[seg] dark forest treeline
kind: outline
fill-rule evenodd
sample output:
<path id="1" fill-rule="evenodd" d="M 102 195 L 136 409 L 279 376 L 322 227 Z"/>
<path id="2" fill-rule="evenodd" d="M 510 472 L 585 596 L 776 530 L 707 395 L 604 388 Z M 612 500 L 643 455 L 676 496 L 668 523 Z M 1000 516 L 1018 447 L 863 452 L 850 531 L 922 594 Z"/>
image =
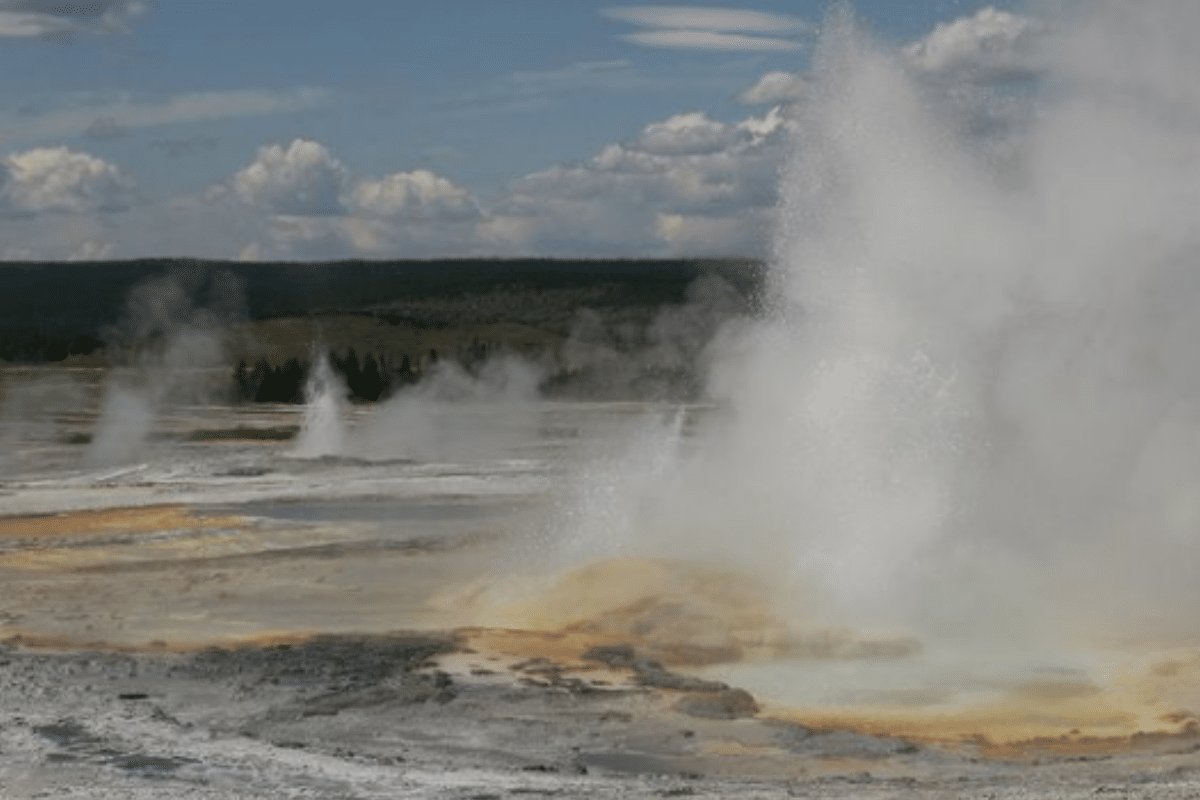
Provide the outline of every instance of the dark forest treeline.
<path id="1" fill-rule="evenodd" d="M 330 365 L 345 383 L 349 400 L 373 402 L 389 396 L 402 387 L 415 383 L 421 376 L 406 355 L 397 365 L 384 357 L 378 358 L 371 352 L 360 359 L 352 346 L 343 357 L 333 352 L 329 355 Z M 280 365 L 274 365 L 264 358 L 258 360 L 252 367 L 243 360 L 235 368 L 233 376 L 239 399 L 258 402 L 299 403 L 304 402 L 304 389 L 312 364 L 292 357 Z M 437 361 L 437 352 L 430 353 L 429 364 Z"/>
<path id="2" fill-rule="evenodd" d="M 238 313 L 245 320 L 371 312 L 397 323 L 395 305 L 404 305 L 403 320 L 412 325 L 455 325 L 507 321 L 510 311 L 501 304 L 477 304 L 463 300 L 508 292 L 551 296 L 564 311 L 597 304 L 609 307 L 649 307 L 681 302 L 688 285 L 701 275 L 715 272 L 749 298 L 761 287 L 761 263 L 743 259 L 615 260 L 457 259 L 421 261 L 350 261 L 315 263 L 256 263 L 169 259 L 143 259 L 128 261 L 86 262 L 0 262 L 0 360 L 26 362 L 60 361 L 70 355 L 94 353 L 121 325 L 134 289 L 162 276 L 175 276 L 198 309 L 211 301 L 217 274 L 238 287 Z"/>
<path id="3" fill-rule="evenodd" d="M 478 376 L 489 356 L 507 352 L 544 371 L 542 389 L 557 397 L 682 397 L 696 393 L 700 352 L 724 315 L 752 313 L 761 288 L 761 265 L 746 261 L 510 261 L 344 262 L 321 264 L 269 264 L 148 260 L 89 264 L 0 264 L 0 360 L 35 364 L 85 355 L 71 363 L 96 367 L 155 363 L 192 332 L 219 333 L 220 362 L 202 364 L 227 370 L 233 395 L 248 401 L 301 402 L 315 352 L 327 351 L 351 399 L 368 402 L 387 397 L 422 378 L 439 358 Z"/>
<path id="4" fill-rule="evenodd" d="M 9 333 L 0 338 L 0 361 L 31 363 L 60 362 L 73 355 L 89 355 L 102 348 L 103 343 L 97 336 L 86 333 L 73 333 L 45 334 L 38 330 Z"/>

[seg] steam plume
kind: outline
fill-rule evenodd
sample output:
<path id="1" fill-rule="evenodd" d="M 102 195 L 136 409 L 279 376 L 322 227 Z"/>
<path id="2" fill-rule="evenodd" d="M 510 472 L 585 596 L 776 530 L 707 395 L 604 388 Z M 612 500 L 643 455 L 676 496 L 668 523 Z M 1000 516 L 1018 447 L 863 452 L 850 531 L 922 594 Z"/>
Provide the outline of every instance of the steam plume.
<path id="1" fill-rule="evenodd" d="M 421 382 L 378 404 L 372 412 L 352 428 L 347 425 L 345 403 L 347 388 L 330 366 L 326 355 L 320 355 L 306 388 L 304 415 L 297 456 L 348 455 L 371 458 L 402 458 L 426 461 L 496 456 L 506 448 L 532 442 L 530 417 L 543 373 L 532 362 L 507 354 L 492 357 L 473 373 L 451 361 L 438 362 Z"/>
<path id="2" fill-rule="evenodd" d="M 327 355 L 323 354 L 316 359 L 314 367 L 305 387 L 305 406 L 296 453 L 302 457 L 314 457 L 345 454 L 346 428 L 343 409 L 347 392 L 345 384 L 333 370 Z"/>
<path id="3" fill-rule="evenodd" d="M 220 272 L 210 276 L 203 271 L 184 268 L 143 282 L 130 292 L 121 320 L 106 331 L 108 360 L 115 367 L 109 374 L 101 411 L 84 463 L 98 467 L 135 461 L 160 409 L 167 403 L 201 403 L 213 399 L 213 370 L 222 364 L 222 329 L 244 315 L 241 282 L 232 274 Z"/>
<path id="4" fill-rule="evenodd" d="M 641 549 L 734 560 L 800 585 L 823 616 L 871 626 L 900 626 L 927 635 L 1028 643 L 1071 635 L 1200 634 L 1187 611 L 1197 602 L 1200 522 L 1200 371 L 1194 352 L 1200 329 L 1200 97 L 1193 80 L 1200 71 L 1200 7 L 1182 0 L 1054 5 L 1035 59 L 1045 70 L 1041 85 L 1019 99 L 1032 107 L 1023 129 L 978 130 L 977 102 L 925 82 L 906 58 L 860 33 L 844 7 L 829 18 L 815 56 L 810 91 L 799 108 L 793 156 L 785 173 L 772 283 L 774 310 L 743 335 L 725 342 L 737 356 L 719 361 L 710 390 L 729 407 L 728 421 L 709 430 L 696 457 L 684 457 L 653 487 L 634 490 Z"/>

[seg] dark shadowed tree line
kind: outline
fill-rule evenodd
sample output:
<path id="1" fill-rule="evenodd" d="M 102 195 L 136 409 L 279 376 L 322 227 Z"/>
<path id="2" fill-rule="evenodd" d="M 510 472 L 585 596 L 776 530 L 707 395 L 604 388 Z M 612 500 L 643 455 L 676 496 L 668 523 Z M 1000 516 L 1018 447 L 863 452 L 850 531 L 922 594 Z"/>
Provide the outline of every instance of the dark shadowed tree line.
<path id="1" fill-rule="evenodd" d="M 346 386 L 348 399 L 363 402 L 374 402 L 387 397 L 403 387 L 416 382 L 420 376 L 420 365 L 415 366 L 406 354 L 399 361 L 369 353 L 360 359 L 355 349 L 351 346 L 345 354 L 331 353 L 329 359 L 332 369 L 339 374 Z M 234 371 L 234 379 L 239 397 L 244 400 L 259 402 L 304 403 L 304 389 L 313 364 L 291 357 L 281 365 L 275 365 L 261 357 L 252 367 L 244 360 L 240 361 Z M 431 350 L 425 359 L 425 369 L 439 358 L 436 350 Z"/>
<path id="2" fill-rule="evenodd" d="M 437 349 L 432 348 L 416 359 L 405 354 L 399 356 L 379 355 L 369 352 L 361 358 L 352 345 L 343 355 L 335 351 L 328 353 L 329 364 L 346 385 L 348 400 L 364 402 L 374 402 L 388 397 L 404 387 L 415 383 L 442 358 Z M 239 361 L 233 375 L 238 397 L 243 400 L 257 402 L 304 403 L 304 390 L 312 366 L 311 362 L 292 357 L 279 366 L 264 358 L 259 359 L 251 366 L 244 359 Z M 500 349 L 500 345 L 481 341 L 477 336 L 471 343 L 460 347 L 450 357 L 470 373 L 476 373 L 489 357 Z"/>
<path id="3" fill-rule="evenodd" d="M 62 361 L 71 355 L 88 355 L 102 347 L 102 342 L 94 336 L 84 333 L 72 335 L 56 335 L 37 332 L 29 332 L 0 339 L 0 360 L 13 362 L 38 363 Z"/>
<path id="4" fill-rule="evenodd" d="M 236 303 L 240 316 L 248 320 L 384 311 L 391 322 L 436 327 L 512 318 L 505 306 L 473 308 L 462 299 L 501 293 L 554 296 L 554 305 L 568 315 L 582 307 L 651 307 L 682 302 L 688 286 L 702 274 L 720 274 L 747 297 L 757 294 L 762 284 L 761 263 L 745 259 L 610 260 L 476 259 L 260 263 L 151 258 L 126 261 L 82 262 L 0 262 L 0 359 L 27 362 L 58 360 L 60 354 L 88 353 L 86 339 L 104 339 L 103 331 L 119 321 L 132 291 L 157 276 L 174 275 L 189 291 L 196 308 L 211 308 L 220 291 L 218 276 L 227 276 L 241 288 Z M 533 309 L 543 315 L 550 311 L 535 302 Z M 441 305 L 447 302 L 454 306 L 452 315 Z M 403 312 L 393 307 L 397 302 L 408 310 Z"/>
<path id="5" fill-rule="evenodd" d="M 263 402 L 298 403 L 303 402 L 303 391 L 308 372 L 308 364 L 302 364 L 297 358 L 290 358 L 283 365 L 273 366 L 266 358 L 261 358 L 250 369 L 245 360 L 240 360 L 234 372 L 234 377 L 239 397 L 244 400 Z"/>

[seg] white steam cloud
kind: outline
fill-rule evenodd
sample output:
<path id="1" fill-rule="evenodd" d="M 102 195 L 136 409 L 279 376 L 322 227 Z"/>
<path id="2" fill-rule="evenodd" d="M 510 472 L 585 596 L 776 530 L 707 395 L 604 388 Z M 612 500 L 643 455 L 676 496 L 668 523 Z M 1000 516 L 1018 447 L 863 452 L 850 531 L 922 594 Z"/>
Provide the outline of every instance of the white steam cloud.
<path id="1" fill-rule="evenodd" d="M 743 335 L 729 338 L 711 389 L 729 408 L 693 455 L 616 505 L 635 512 L 638 549 L 736 561 L 803 585 L 812 604 L 829 620 L 902 627 L 922 635 L 1036 642 L 1040 637 L 1195 634 L 1189 610 L 1200 597 L 1200 372 L 1193 352 L 1200 332 L 1200 141 L 1197 137 L 1200 7 L 1182 0 L 1130 4 L 1112 1 L 1056 7 L 1038 41 L 1025 41 L 1019 21 L 994 15 L 976 20 L 993 55 L 1021 40 L 1054 88 L 1033 98 L 1037 110 L 1004 160 L 945 103 L 933 102 L 908 54 L 888 49 L 858 32 L 844 10 L 826 25 L 793 130 L 793 153 L 783 179 L 770 315 Z M 924 53 L 950 63 L 969 50 L 950 43 L 971 31 L 950 27 Z"/>
<path id="2" fill-rule="evenodd" d="M 472 372 L 449 360 L 436 362 L 420 382 L 377 404 L 372 413 L 353 427 L 348 424 L 347 387 L 333 370 L 325 353 L 317 357 L 305 391 L 305 405 L 300 436 L 294 454 L 299 457 L 343 456 L 424 461 L 455 461 L 497 456 L 507 449 L 530 443 L 535 407 L 544 373 L 539 366 L 510 353 L 493 356 Z"/>
<path id="3" fill-rule="evenodd" d="M 296 449 L 296 456 L 307 458 L 346 454 L 346 426 L 344 406 L 348 391 L 343 380 L 333 371 L 327 355 L 322 354 L 316 359 L 305 387 L 305 404 L 300 433 Z"/>
<path id="4" fill-rule="evenodd" d="M 211 401 L 224 374 L 222 328 L 244 316 L 241 282 L 229 272 L 208 276 L 199 271 L 181 270 L 148 280 L 132 289 L 120 322 L 106 331 L 108 357 L 119 365 L 110 372 L 93 437 L 83 459 L 86 465 L 102 467 L 130 463 L 142 455 L 148 434 L 163 407 L 175 403 L 202 403 Z"/>

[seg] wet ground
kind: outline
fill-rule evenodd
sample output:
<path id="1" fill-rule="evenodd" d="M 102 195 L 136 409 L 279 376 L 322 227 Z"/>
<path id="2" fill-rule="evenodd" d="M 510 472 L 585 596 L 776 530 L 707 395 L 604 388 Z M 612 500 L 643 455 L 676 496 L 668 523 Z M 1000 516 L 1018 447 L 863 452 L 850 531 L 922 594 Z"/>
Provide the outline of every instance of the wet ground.
<path id="1" fill-rule="evenodd" d="M 1192 710 L 1199 708 L 1200 658 L 1193 649 L 1140 654 L 1119 680 L 1087 661 L 966 663 L 903 638 L 870 640 L 833 632 L 799 635 L 775 617 L 762 586 L 726 565 L 609 552 L 570 540 L 571 519 L 598 507 L 581 501 L 621 449 L 656 432 L 680 410 L 640 404 L 457 405 L 440 409 L 425 422 L 444 437 L 440 458 L 406 452 L 297 458 L 298 408 L 164 405 L 120 464 L 96 459 L 99 384 L 48 372 L 36 381 L 77 381 L 73 403 L 37 402 L 17 420 L 11 382 L 0 437 L 5 446 L 0 497 L 0 797 L 128 797 L 679 797 L 1126 796 L 1200 796 L 1200 745 Z M 683 437 L 713 411 L 684 408 Z M 367 425 L 371 408 L 345 409 L 350 428 Z"/>

